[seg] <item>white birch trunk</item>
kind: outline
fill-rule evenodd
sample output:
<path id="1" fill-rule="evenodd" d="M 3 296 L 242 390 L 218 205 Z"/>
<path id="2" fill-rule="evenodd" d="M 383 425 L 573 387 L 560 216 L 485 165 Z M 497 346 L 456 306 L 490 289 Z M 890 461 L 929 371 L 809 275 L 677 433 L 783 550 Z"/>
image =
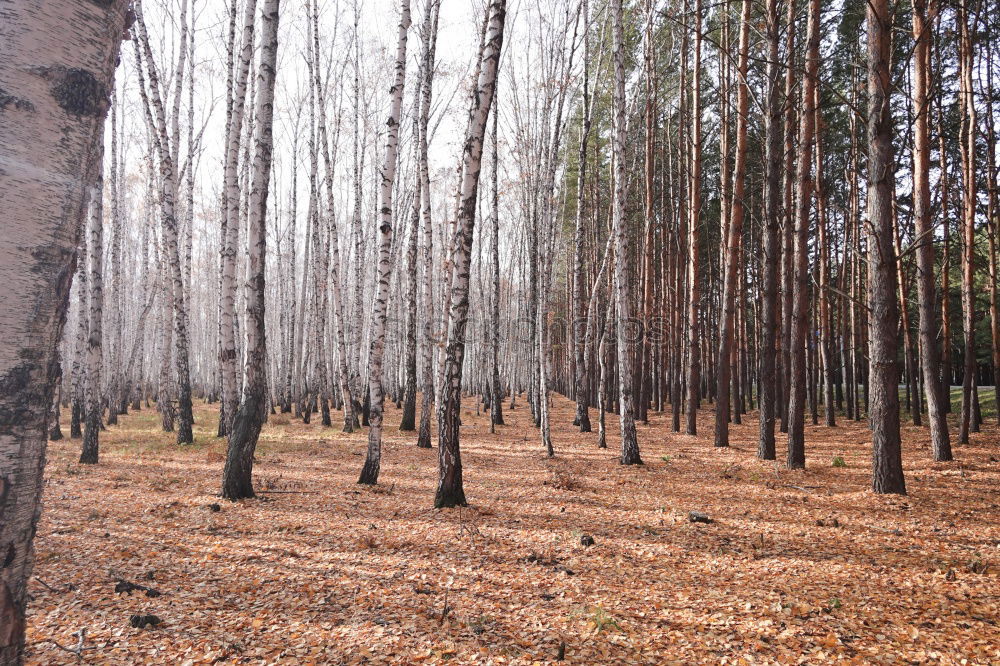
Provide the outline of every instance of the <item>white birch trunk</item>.
<path id="1" fill-rule="evenodd" d="M 325 102 L 316 62 L 313 67 L 314 84 L 317 94 L 319 140 L 327 176 L 325 180 L 328 210 L 327 214 L 330 221 L 330 241 L 329 266 L 327 266 L 325 252 L 323 258 L 324 270 L 329 270 L 332 284 L 331 294 L 333 302 L 334 315 L 333 319 L 335 342 L 338 352 L 338 376 L 343 404 L 344 423 L 343 432 L 353 432 L 358 426 L 354 394 L 351 387 L 345 328 L 345 311 L 341 270 L 339 234 L 334 219 L 334 196 L 333 187 L 334 169 L 327 136 Z M 313 33 L 314 49 L 318 55 L 318 20 L 314 16 Z M 321 249 L 314 244 L 314 253 Z M 325 366 L 325 359 L 320 361 Z"/>
<path id="2" fill-rule="evenodd" d="M 417 446 L 421 448 L 431 448 L 431 412 L 435 397 L 435 376 L 434 351 L 436 346 L 434 338 L 434 276 L 433 225 L 430 192 L 429 159 L 429 123 L 436 55 L 437 34 L 441 0 L 433 0 L 429 10 L 433 14 L 431 32 L 426 38 L 430 41 L 425 66 L 425 78 L 422 84 L 420 128 L 419 136 L 420 150 L 419 168 L 422 232 L 421 263 L 423 267 L 423 280 L 421 286 L 421 309 L 424 314 L 422 356 L 421 365 L 424 379 L 422 391 L 421 412 L 418 433 Z"/>
<path id="3" fill-rule="evenodd" d="M 223 473 L 222 496 L 230 501 L 253 496 L 252 477 L 253 457 L 261 427 L 266 417 L 268 405 L 266 377 L 265 297 L 266 229 L 267 204 L 270 181 L 273 141 L 272 127 L 278 40 L 279 0 L 265 0 L 262 10 L 261 56 L 255 105 L 255 119 L 257 126 L 253 163 L 247 236 L 249 249 L 246 291 L 246 362 L 244 372 L 244 391 L 230 431 L 226 464 Z"/>
<path id="4" fill-rule="evenodd" d="M 253 54 L 256 0 L 247 0 L 243 17 L 242 44 L 237 62 L 231 112 L 228 122 L 224 168 L 225 233 L 221 250 L 222 274 L 220 301 L 220 333 L 221 337 L 220 364 L 222 392 L 222 403 L 220 413 L 219 436 L 228 435 L 239 401 L 236 364 L 237 356 L 235 333 L 236 265 L 237 245 L 240 215 L 239 164 L 240 141 L 243 130 L 248 75 Z"/>
<path id="5" fill-rule="evenodd" d="M 86 233 L 81 233 L 77 253 L 77 264 L 73 281 L 76 286 L 74 292 L 75 300 L 74 305 L 76 313 L 76 331 L 73 342 L 71 420 L 71 439 L 82 438 L 85 415 L 84 399 L 85 393 L 85 356 L 88 331 L 87 266 L 87 240 Z"/>
<path id="6" fill-rule="evenodd" d="M 621 464 L 642 464 L 639 452 L 634 418 L 632 360 L 628 347 L 627 331 L 631 316 L 629 294 L 628 251 L 628 234 L 625 224 L 626 193 L 625 188 L 626 169 L 625 162 L 627 133 L 626 124 L 625 76 L 624 62 L 625 54 L 622 8 L 622 0 L 613 0 L 614 85 L 612 121 L 612 163 L 614 195 L 612 227 L 615 249 L 615 271 L 616 331 L 619 389 L 619 414 L 621 438 Z"/>
<path id="7" fill-rule="evenodd" d="M 89 263 L 87 271 L 89 300 L 88 315 L 88 333 L 86 351 L 86 414 L 80 463 L 97 464 L 99 455 L 99 435 L 102 425 L 102 387 L 101 383 L 103 332 L 102 328 L 103 306 L 103 134 L 103 127 L 98 133 L 98 138 L 93 157 L 94 182 L 90 190 L 90 212 L 86 231 L 88 238 L 88 255 Z"/>
<path id="8" fill-rule="evenodd" d="M 401 0 L 394 82 L 390 90 L 390 110 L 387 126 L 385 161 L 382 169 L 379 212 L 380 216 L 377 272 L 378 276 L 372 314 L 369 359 L 369 398 L 370 402 L 368 448 L 366 459 L 358 483 L 373 485 L 377 483 L 380 468 L 384 397 L 383 376 L 383 366 L 388 293 L 391 274 L 390 256 L 392 241 L 393 192 L 398 158 L 398 138 L 405 81 L 407 42 L 407 36 L 411 21 L 410 0 Z"/>
<path id="9" fill-rule="evenodd" d="M 453 272 L 450 278 L 450 299 L 443 393 L 439 409 L 439 477 L 435 500 L 435 508 L 452 507 L 467 504 L 464 493 L 459 442 L 462 379 L 469 298 L 469 268 L 484 137 L 495 88 L 506 17 L 506 0 L 491 0 L 489 5 L 487 31 L 479 59 L 481 66 L 473 95 L 463 156 L 462 176 L 460 180 L 456 231 L 452 243 Z"/>
<path id="10" fill-rule="evenodd" d="M 177 380 L 177 405 L 178 409 L 177 440 L 179 444 L 193 443 L 192 427 L 193 423 L 189 364 L 188 317 L 184 286 L 183 273 L 181 269 L 176 208 L 177 181 L 176 164 L 167 130 L 167 121 L 154 60 L 142 16 L 140 2 L 135 2 L 139 38 L 144 52 L 144 62 L 149 83 L 149 96 L 154 117 L 154 144 L 159 160 L 161 182 L 160 199 L 164 240 L 166 248 L 173 300 L 174 349 Z"/>
<path id="11" fill-rule="evenodd" d="M 500 337 L 500 301 L 501 295 L 500 282 L 499 237 L 499 130 L 497 107 L 498 96 L 494 95 L 491 155 L 491 218 L 490 235 L 491 253 L 490 257 L 492 278 L 491 282 L 490 369 L 488 380 L 490 396 L 490 416 L 491 432 L 495 432 L 495 425 L 505 425 L 502 412 L 503 392 L 500 376 L 499 365 Z"/>
<path id="12" fill-rule="evenodd" d="M 124 302 L 122 291 L 122 267 L 121 254 L 123 226 L 120 205 L 119 176 L 119 145 L 117 113 L 116 105 L 120 100 L 113 99 L 111 107 L 111 145 L 109 191 L 111 214 L 112 237 L 110 255 L 110 279 L 109 291 L 112 301 L 110 316 L 111 320 L 109 366 L 110 373 L 108 396 L 109 403 L 108 418 L 108 425 L 117 424 L 119 414 L 127 413 L 127 401 L 125 397 L 123 378 L 123 368 L 124 360 L 121 350 L 123 346 Z"/>
<path id="13" fill-rule="evenodd" d="M 0 237 L 0 273 L 5 288 L 0 296 L 0 327 L 5 343 L 0 349 L 0 552 L 4 553 L 0 579 L 0 664 L 22 663 L 27 585 L 33 562 L 32 540 L 39 516 L 48 414 L 53 396 L 58 346 L 64 324 L 80 224 L 85 209 L 88 168 L 107 112 L 113 74 L 126 15 L 126 2 L 82 3 L 54 0 L 46 3 L 8 2 L 0 7 L 0 77 L 5 91 L 0 106 L 0 201 L 4 201 L 4 232 Z"/>

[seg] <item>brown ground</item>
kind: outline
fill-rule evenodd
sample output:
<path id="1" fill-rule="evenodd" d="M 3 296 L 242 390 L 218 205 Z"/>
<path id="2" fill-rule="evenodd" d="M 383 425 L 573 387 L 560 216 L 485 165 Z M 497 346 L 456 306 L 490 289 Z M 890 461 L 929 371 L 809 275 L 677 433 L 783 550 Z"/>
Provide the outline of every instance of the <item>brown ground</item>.
<path id="1" fill-rule="evenodd" d="M 997 518 L 1000 463 L 997 430 L 991 425 L 950 464 L 929 463 L 927 431 L 905 428 L 908 497 L 877 497 L 868 491 L 868 432 L 853 422 L 839 428 L 807 427 L 808 471 L 793 473 L 755 460 L 755 420 L 734 428 L 733 448 L 717 451 L 710 444 L 712 410 L 703 411 L 702 437 L 674 436 L 661 416 L 638 429 L 645 467 L 622 468 L 611 450 L 595 449 L 596 435 L 581 435 L 569 426 L 571 404 L 556 396 L 553 416 L 556 459 L 546 459 L 522 401 L 496 436 L 488 434 L 488 419 L 466 411 L 463 448 L 468 509 L 433 511 L 437 451 L 415 449 L 412 436 L 389 428 L 379 488 L 356 486 L 367 436 L 277 419 L 264 430 L 255 471 L 257 488 L 284 491 L 234 505 L 216 498 L 225 442 L 213 439 L 214 413 L 199 405 L 198 445 L 179 449 L 156 426 L 152 409 L 132 415 L 103 435 L 101 465 L 78 466 L 78 440 L 51 445 L 29 624 L 30 664 L 77 663 L 47 640 L 71 647 L 77 629 L 87 628 L 86 661 L 101 664 L 546 663 L 555 659 L 562 642 L 569 663 L 1000 663 L 1000 526 Z M 159 598 L 114 593 L 118 577 L 162 590 Z M 130 614 L 153 613 L 163 620 L 158 628 L 131 629 Z M 709 526 L 688 522 L 688 511 L 703 511 L 715 520 Z M 609 417 L 609 444 L 617 444 L 616 421 Z M 842 456 L 847 467 L 832 467 L 834 456 Z M 583 535 L 593 536 L 595 546 L 580 545 Z"/>

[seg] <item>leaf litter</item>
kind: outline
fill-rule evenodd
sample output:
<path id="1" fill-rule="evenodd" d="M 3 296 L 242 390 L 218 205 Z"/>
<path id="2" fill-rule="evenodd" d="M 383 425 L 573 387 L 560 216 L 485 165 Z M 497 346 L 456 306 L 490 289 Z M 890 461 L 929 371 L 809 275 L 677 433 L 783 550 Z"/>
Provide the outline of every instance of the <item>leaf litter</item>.
<path id="1" fill-rule="evenodd" d="M 415 448 L 413 434 L 387 427 L 379 487 L 356 485 L 367 433 L 345 434 L 278 415 L 264 428 L 255 463 L 256 499 L 231 504 L 216 497 L 226 442 L 214 437 L 215 410 L 198 404 L 196 445 L 178 448 L 158 427 L 153 408 L 131 413 L 102 435 L 101 465 L 77 465 L 79 441 L 51 443 L 29 611 L 27 662 L 33 664 L 527 664 L 539 663 L 630 664 L 1000 663 L 1000 536 L 996 426 L 987 425 L 950 465 L 930 462 L 927 431 L 903 426 L 908 497 L 880 497 L 869 492 L 870 444 L 864 424 L 843 421 L 841 427 L 807 426 L 807 470 L 793 472 L 755 458 L 757 425 L 753 417 L 732 428 L 731 448 L 716 450 L 707 438 L 670 433 L 668 416 L 651 412 L 649 425 L 638 425 L 644 467 L 620 467 L 612 449 L 596 449 L 596 436 L 572 428 L 573 404 L 553 395 L 552 430 L 556 458 L 546 458 L 524 405 L 504 415 L 508 424 L 490 435 L 488 417 L 470 398 L 463 409 L 463 459 L 469 508 L 432 510 L 438 451 Z M 702 410 L 700 431 L 711 434 L 710 408 Z M 398 424 L 398 412 L 389 406 L 387 424 Z M 608 415 L 609 435 L 617 432 L 616 417 Z"/>

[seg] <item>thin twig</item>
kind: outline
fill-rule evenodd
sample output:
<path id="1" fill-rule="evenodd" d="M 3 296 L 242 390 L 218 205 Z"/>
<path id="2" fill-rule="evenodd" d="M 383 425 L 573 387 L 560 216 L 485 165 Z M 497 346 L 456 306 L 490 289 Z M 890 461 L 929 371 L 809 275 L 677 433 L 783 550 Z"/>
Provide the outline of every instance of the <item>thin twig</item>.
<path id="1" fill-rule="evenodd" d="M 42 579 L 38 576 L 35 576 L 35 579 L 40 583 L 46 588 L 51 591 L 57 593 L 59 593 L 59 591 L 48 584 Z"/>
<path id="2" fill-rule="evenodd" d="M 439 625 L 443 625 L 444 621 L 451 610 L 451 608 L 448 603 L 448 590 L 445 590 L 444 603 L 440 618 L 439 619 Z"/>

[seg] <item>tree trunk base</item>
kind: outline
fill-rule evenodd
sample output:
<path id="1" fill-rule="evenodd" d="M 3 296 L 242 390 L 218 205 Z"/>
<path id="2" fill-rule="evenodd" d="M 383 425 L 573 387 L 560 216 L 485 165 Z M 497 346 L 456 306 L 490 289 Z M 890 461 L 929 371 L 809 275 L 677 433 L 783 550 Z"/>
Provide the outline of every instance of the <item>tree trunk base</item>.
<path id="1" fill-rule="evenodd" d="M 378 478 L 380 470 L 380 465 L 376 462 L 369 459 L 365 463 L 362 470 L 357 484 L 375 486 L 378 482 Z"/>
<path id="2" fill-rule="evenodd" d="M 324 397 L 320 400 L 321 412 L 321 420 L 323 427 L 332 427 L 332 422 L 329 401 Z"/>
<path id="3" fill-rule="evenodd" d="M 439 489 L 436 494 L 434 507 L 438 509 L 443 508 L 463 507 L 468 506 L 463 490 L 460 488 L 458 489 Z"/>
<path id="4" fill-rule="evenodd" d="M 643 465 L 644 463 L 641 458 L 638 452 L 633 452 L 635 453 L 623 454 L 621 455 L 620 462 L 621 465 Z"/>
<path id="5" fill-rule="evenodd" d="M 403 411 L 400 425 L 399 427 L 400 431 L 411 432 L 416 430 L 416 409 L 415 396 L 412 400 L 408 395 L 403 404 Z"/>
<path id="6" fill-rule="evenodd" d="M 232 423 L 226 462 L 224 470 L 221 496 L 225 499 L 233 501 L 255 497 L 252 481 L 253 458 L 262 423 L 260 404 L 255 396 L 249 394 L 237 412 Z"/>

